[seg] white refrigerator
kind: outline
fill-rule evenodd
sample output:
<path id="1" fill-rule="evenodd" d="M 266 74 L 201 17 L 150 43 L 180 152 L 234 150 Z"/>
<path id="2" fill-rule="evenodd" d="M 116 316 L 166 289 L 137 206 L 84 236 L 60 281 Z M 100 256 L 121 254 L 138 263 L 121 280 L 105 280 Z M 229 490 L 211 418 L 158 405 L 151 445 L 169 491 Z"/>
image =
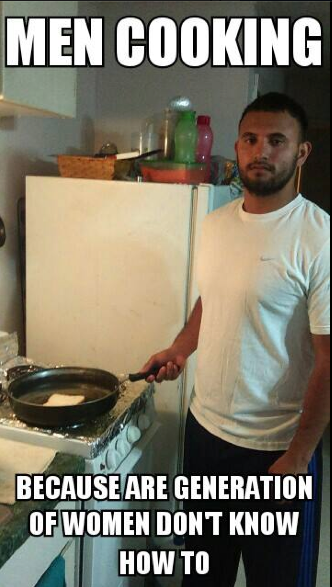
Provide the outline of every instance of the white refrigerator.
<path id="1" fill-rule="evenodd" d="M 195 261 L 203 218 L 209 211 L 231 199 L 230 188 L 215 189 L 207 185 L 198 186 L 70 179 L 46 177 L 28 177 L 26 193 L 26 313 L 27 355 L 37 362 L 102 368 L 117 374 L 138 371 L 152 354 L 170 345 L 185 323 L 198 296 L 194 275 Z M 192 356 L 181 379 L 157 385 L 155 401 L 158 418 L 162 425 L 153 447 L 153 473 L 167 473 L 172 476 L 181 468 L 181 454 L 185 417 L 194 382 L 195 356 Z"/>

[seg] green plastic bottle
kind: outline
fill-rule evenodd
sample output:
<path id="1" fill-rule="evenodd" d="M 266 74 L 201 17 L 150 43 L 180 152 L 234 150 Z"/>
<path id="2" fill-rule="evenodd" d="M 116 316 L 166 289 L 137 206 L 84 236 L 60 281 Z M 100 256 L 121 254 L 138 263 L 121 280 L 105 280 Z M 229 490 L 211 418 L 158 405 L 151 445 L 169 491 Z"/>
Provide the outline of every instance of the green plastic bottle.
<path id="1" fill-rule="evenodd" d="M 186 163 L 188 164 L 195 163 L 196 159 L 196 149 L 198 137 L 198 132 L 196 124 L 195 115 L 195 111 L 183 111 L 180 115 L 175 131 L 174 139 L 175 147 L 175 155 L 174 160 L 178 163 Z"/>

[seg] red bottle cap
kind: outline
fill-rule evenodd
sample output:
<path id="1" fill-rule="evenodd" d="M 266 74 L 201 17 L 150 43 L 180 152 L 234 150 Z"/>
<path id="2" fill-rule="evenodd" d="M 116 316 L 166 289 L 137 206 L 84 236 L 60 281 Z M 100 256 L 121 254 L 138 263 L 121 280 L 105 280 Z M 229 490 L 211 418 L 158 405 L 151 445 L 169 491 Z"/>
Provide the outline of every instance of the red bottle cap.
<path id="1" fill-rule="evenodd" d="M 209 127 L 210 123 L 211 117 L 206 115 L 199 115 L 197 118 L 197 124 L 200 125 L 208 125 Z"/>

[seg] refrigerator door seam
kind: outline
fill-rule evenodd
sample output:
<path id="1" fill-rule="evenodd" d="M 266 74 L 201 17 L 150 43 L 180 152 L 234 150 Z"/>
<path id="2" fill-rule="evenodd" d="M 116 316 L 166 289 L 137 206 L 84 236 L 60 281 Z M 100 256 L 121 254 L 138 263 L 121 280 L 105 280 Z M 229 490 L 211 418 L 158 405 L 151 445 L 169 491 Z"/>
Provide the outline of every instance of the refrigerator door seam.
<path id="1" fill-rule="evenodd" d="M 189 248 L 187 272 L 186 287 L 185 312 L 185 322 L 187 322 L 191 314 L 190 300 L 193 282 L 193 268 L 195 244 L 196 226 L 198 206 L 198 186 L 192 186 L 190 218 L 189 243 Z M 185 407 L 185 394 L 187 375 L 187 366 L 183 372 L 180 390 L 180 412 L 179 435 L 178 456 L 177 471 L 179 475 L 182 473 L 183 457 L 183 448 L 185 429 L 185 415 L 184 411 Z"/>

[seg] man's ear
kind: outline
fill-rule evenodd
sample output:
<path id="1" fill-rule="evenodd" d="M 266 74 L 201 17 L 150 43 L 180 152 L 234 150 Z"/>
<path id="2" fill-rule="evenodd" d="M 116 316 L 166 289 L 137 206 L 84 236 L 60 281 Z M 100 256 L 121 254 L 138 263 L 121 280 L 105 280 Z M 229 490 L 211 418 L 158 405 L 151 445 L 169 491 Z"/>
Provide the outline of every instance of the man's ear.
<path id="1" fill-rule="evenodd" d="M 306 161 L 312 150 L 312 144 L 308 141 L 304 141 L 306 142 L 301 143 L 299 147 L 298 162 L 298 166 L 303 166 Z"/>

